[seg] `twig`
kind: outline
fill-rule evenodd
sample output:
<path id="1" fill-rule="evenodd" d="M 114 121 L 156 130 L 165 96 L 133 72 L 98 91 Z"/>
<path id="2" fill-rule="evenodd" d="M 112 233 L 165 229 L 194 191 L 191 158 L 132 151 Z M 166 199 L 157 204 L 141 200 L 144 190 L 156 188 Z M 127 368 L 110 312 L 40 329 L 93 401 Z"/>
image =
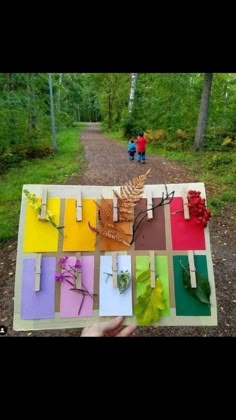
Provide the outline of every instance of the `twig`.
<path id="1" fill-rule="evenodd" d="M 130 244 L 131 246 L 133 243 L 135 238 L 135 234 L 137 231 L 141 223 L 145 218 L 147 216 L 147 212 L 150 211 L 154 210 L 154 209 L 165 205 L 170 204 L 174 197 L 175 191 L 173 191 L 170 193 L 168 193 L 167 187 L 165 184 L 166 195 L 164 198 L 164 193 L 162 193 L 162 197 L 160 203 L 148 209 L 143 210 L 138 213 L 134 220 L 132 231 L 132 238 Z M 143 216 L 136 225 L 136 224 L 138 217 L 142 215 L 143 213 L 144 215 Z"/>
<path id="2" fill-rule="evenodd" d="M 85 298 L 85 294 L 84 293 L 80 304 L 80 306 L 78 311 L 78 315 L 80 315 L 80 314 L 83 304 Z"/>

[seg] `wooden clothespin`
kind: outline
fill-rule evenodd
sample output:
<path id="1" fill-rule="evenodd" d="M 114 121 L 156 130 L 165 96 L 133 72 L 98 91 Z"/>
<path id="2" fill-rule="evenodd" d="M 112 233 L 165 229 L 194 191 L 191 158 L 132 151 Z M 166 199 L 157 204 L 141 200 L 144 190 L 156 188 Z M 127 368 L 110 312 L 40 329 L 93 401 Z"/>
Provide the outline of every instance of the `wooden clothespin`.
<path id="1" fill-rule="evenodd" d="M 113 287 L 117 288 L 117 280 L 118 268 L 118 264 L 117 253 L 113 253 L 112 256 L 112 269 Z"/>
<path id="2" fill-rule="evenodd" d="M 41 270 L 42 254 L 37 254 L 35 258 L 35 268 L 34 285 L 34 291 L 36 292 L 40 291 L 40 284 L 41 274 Z"/>
<path id="3" fill-rule="evenodd" d="M 39 217 L 40 220 L 44 220 L 46 219 L 47 211 L 47 188 L 43 187 L 42 190 L 42 194 L 41 209 Z"/>
<path id="4" fill-rule="evenodd" d="M 190 216 L 188 204 L 188 199 L 187 197 L 188 193 L 186 188 L 184 188 L 183 191 L 182 195 L 183 201 L 184 217 L 184 219 L 190 219 Z"/>
<path id="5" fill-rule="evenodd" d="M 152 200 L 152 193 L 153 192 L 149 191 L 146 193 L 147 201 L 147 210 L 149 210 L 149 211 L 147 213 L 147 217 L 148 219 L 152 219 L 153 217 L 153 210 L 150 210 L 149 209 L 153 207 Z"/>
<path id="6" fill-rule="evenodd" d="M 114 193 L 113 191 L 113 220 L 114 222 L 118 222 L 118 198 Z"/>
<path id="7" fill-rule="evenodd" d="M 150 251 L 149 255 L 150 261 L 150 274 L 151 284 L 151 288 L 155 288 L 156 284 L 156 280 L 155 265 L 155 253 L 154 251 Z"/>
<path id="8" fill-rule="evenodd" d="M 193 251 L 188 250 L 188 259 L 190 274 L 190 279 L 192 289 L 197 287 L 196 278 L 196 270 L 194 260 L 194 255 Z"/>
<path id="9" fill-rule="evenodd" d="M 76 221 L 82 221 L 82 195 L 80 190 L 77 196 L 76 205 Z"/>
<path id="10" fill-rule="evenodd" d="M 82 282 L 81 269 L 77 269 L 75 283 L 75 288 L 78 289 L 82 289 Z M 81 254 L 82 253 L 78 252 L 76 254 L 76 261 L 78 258 L 81 262 Z"/>

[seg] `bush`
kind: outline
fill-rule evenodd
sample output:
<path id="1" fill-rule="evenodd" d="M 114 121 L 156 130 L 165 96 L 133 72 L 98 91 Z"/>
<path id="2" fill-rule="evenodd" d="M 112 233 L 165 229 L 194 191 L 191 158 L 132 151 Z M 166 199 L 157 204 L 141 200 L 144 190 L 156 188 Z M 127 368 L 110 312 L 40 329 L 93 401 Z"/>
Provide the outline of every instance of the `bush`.
<path id="1" fill-rule="evenodd" d="M 221 166 L 228 165 L 232 163 L 233 161 L 232 157 L 223 155 L 214 155 L 212 159 L 211 159 L 207 165 L 207 168 L 211 170 L 212 169 L 216 169 L 220 167 Z"/>
<path id="2" fill-rule="evenodd" d="M 177 138 L 184 139 L 188 138 L 187 137 L 187 136 L 186 132 L 180 129 L 179 128 L 176 132 L 176 134 Z"/>
<path id="3" fill-rule="evenodd" d="M 26 157 L 29 159 L 42 158 L 47 156 L 53 153 L 53 151 L 52 146 L 50 146 L 46 144 L 36 144 L 38 143 L 31 145 L 26 149 Z"/>
<path id="4" fill-rule="evenodd" d="M 145 130 L 139 125 L 137 125 L 137 123 L 133 117 L 129 113 L 126 108 L 122 111 L 121 118 L 121 122 L 119 128 L 121 128 L 122 129 L 124 133 L 124 137 L 128 139 L 129 138 L 133 138 L 137 137 L 139 132 Z"/>
<path id="5" fill-rule="evenodd" d="M 163 141 L 167 139 L 167 132 L 164 130 L 158 130 L 154 131 L 152 130 L 148 130 L 145 132 L 145 136 L 148 142 L 148 143 L 153 144 L 158 144 Z"/>
<path id="6" fill-rule="evenodd" d="M 64 112 L 59 112 L 61 113 L 56 113 L 56 126 L 57 130 L 62 130 L 66 128 L 71 127 L 73 123 L 73 116 L 68 114 Z"/>
<path id="7" fill-rule="evenodd" d="M 137 126 L 135 122 L 131 121 L 128 120 L 125 124 L 124 127 L 124 135 L 126 138 L 137 137 L 140 131 L 144 131 L 139 127 Z"/>
<path id="8" fill-rule="evenodd" d="M 231 138 L 232 137 L 226 136 L 228 137 L 225 137 L 222 143 L 222 145 L 223 147 L 232 148 L 236 146 L 236 141 Z"/>
<path id="9" fill-rule="evenodd" d="M 7 170 L 17 165 L 22 161 L 26 159 L 30 159 L 41 158 L 45 157 L 53 153 L 52 147 L 47 144 L 43 143 L 34 143 L 36 144 L 23 145 L 19 145 L 13 149 L 8 148 L 5 152 L 0 155 L 0 174 Z"/>

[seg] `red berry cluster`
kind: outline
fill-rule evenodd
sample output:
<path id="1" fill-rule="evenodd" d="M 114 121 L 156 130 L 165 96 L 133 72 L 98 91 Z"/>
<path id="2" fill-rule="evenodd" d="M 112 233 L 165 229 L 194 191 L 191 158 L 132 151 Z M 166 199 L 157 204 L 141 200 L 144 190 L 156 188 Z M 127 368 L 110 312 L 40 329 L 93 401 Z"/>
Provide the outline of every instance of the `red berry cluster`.
<path id="1" fill-rule="evenodd" d="M 188 192 L 188 205 L 191 218 L 192 217 L 196 217 L 197 219 L 197 224 L 201 225 L 205 228 L 207 224 L 211 217 L 211 211 L 207 209 L 205 203 L 205 199 L 200 197 L 201 193 L 201 192 L 190 190 Z"/>

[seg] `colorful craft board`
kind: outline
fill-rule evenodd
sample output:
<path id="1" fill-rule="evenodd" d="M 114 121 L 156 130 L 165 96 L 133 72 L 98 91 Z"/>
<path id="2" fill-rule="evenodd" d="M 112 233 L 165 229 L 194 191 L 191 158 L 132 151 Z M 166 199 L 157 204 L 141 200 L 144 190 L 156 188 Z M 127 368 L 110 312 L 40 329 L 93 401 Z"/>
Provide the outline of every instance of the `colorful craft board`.
<path id="1" fill-rule="evenodd" d="M 113 202 L 113 190 L 120 191 L 120 186 L 23 185 L 23 188 L 36 195 L 39 203 L 42 195 L 42 188 L 47 189 L 47 200 L 46 205 L 56 225 L 64 228 L 58 230 L 47 220 L 41 220 L 30 205 L 23 191 L 19 227 L 15 285 L 14 312 L 14 329 L 18 331 L 84 327 L 117 315 L 124 315 L 126 325 L 138 323 L 135 314 L 135 306 L 147 288 L 155 287 L 155 275 L 162 289 L 162 296 L 165 306 L 158 321 L 150 324 L 156 326 L 217 326 L 217 311 L 215 287 L 208 226 L 204 229 L 192 218 L 185 218 L 183 210 L 183 191 L 190 190 L 201 191 L 201 198 L 206 198 L 204 183 L 186 184 L 145 185 L 142 197 L 134 208 L 134 217 L 145 215 L 135 234 L 133 243 L 129 246 L 108 237 L 102 237 L 88 226 L 100 229 L 97 203 L 101 203 L 102 196 L 110 206 Z M 191 288 L 198 287 L 199 277 L 208 279 L 210 289 L 210 304 L 203 303 L 185 287 L 183 271 L 187 267 L 191 267 Z M 167 189 L 169 193 L 174 191 L 174 197 L 170 204 L 155 208 L 149 216 L 145 212 L 151 197 L 153 207 L 158 204 Z M 125 232 L 125 241 L 131 242 L 133 223 L 129 222 L 116 222 L 118 227 Z M 120 276 L 122 272 L 129 272 L 131 279 L 126 290 L 120 288 Z M 148 269 L 152 274 L 152 278 L 138 281 Z M 78 196 L 82 199 L 78 205 Z"/>

